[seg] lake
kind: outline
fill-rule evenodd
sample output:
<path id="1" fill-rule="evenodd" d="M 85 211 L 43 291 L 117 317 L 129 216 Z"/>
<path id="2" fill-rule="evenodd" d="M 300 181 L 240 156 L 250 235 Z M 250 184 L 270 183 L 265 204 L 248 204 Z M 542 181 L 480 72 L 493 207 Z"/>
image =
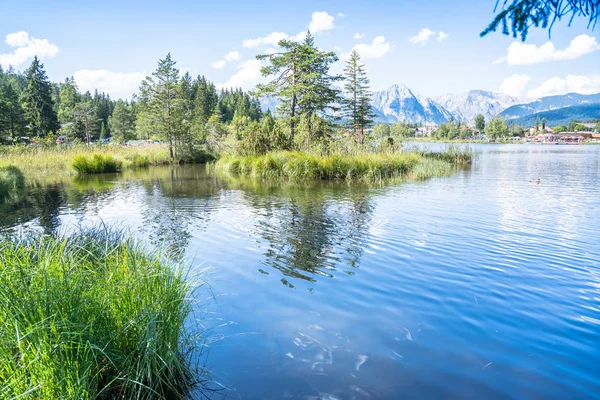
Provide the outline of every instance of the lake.
<path id="1" fill-rule="evenodd" d="M 203 166 L 160 167 L 31 188 L 26 200 L 17 205 L 0 207 L 0 227 L 10 231 L 66 232 L 103 222 L 131 232 L 149 245 L 184 256 L 209 285 L 200 290 L 194 321 L 202 324 L 208 342 L 205 358 L 215 383 L 227 389 L 214 394 L 214 398 L 275 399 L 502 398 L 595 398 L 600 392 L 600 146 L 473 145 L 479 156 L 471 167 L 450 177 L 373 187 L 340 183 L 278 186 L 210 174 Z"/>

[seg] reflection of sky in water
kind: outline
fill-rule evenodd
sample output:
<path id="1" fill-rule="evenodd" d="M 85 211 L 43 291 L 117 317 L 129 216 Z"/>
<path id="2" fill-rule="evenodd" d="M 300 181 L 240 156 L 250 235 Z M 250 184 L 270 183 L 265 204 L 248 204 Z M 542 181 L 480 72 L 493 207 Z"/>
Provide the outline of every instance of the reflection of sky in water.
<path id="1" fill-rule="evenodd" d="M 209 363 L 217 382 L 229 388 L 229 397 L 325 399 L 422 397 L 433 398 L 571 398 L 594 397 L 600 387 L 600 353 L 597 348 L 600 325 L 600 177 L 600 147 L 500 146 L 475 146 L 481 154 L 474 166 L 451 177 L 373 189 L 342 184 L 275 187 L 240 180 L 211 177 L 198 167 L 158 168 L 126 175 L 127 180 L 86 181 L 34 193 L 18 208 L 2 210 L 1 224 L 50 230 L 67 230 L 104 222 L 128 229 L 147 243 L 187 257 L 193 266 L 210 269 L 207 276 L 212 292 L 201 294 L 197 315 L 208 317 Z"/>

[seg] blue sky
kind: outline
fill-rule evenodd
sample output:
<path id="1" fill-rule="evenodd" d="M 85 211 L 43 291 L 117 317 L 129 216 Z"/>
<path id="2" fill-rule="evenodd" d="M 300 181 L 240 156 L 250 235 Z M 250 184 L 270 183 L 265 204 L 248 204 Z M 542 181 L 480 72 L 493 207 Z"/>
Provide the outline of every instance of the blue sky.
<path id="1" fill-rule="evenodd" d="M 107 91 L 114 97 L 129 97 L 142 77 L 155 69 L 158 59 L 170 52 L 180 68 L 194 75 L 201 74 L 218 84 L 240 86 L 250 90 L 260 78 L 254 55 L 274 49 L 273 39 L 284 35 L 295 36 L 312 26 L 319 47 L 337 52 L 342 60 L 353 47 L 358 50 L 368 68 L 373 90 L 381 90 L 394 83 L 403 83 L 428 97 L 476 89 L 499 91 L 525 99 L 576 91 L 586 93 L 600 92 L 600 60 L 599 27 L 594 31 L 587 30 L 585 21 L 577 21 L 569 28 L 562 22 L 554 27 L 550 40 L 546 31 L 533 30 L 525 44 L 499 33 L 480 38 L 479 33 L 493 17 L 494 0 L 473 0 L 457 2 L 433 0 L 427 2 L 401 1 L 305 1 L 299 2 L 265 1 L 257 2 L 145 1 L 21 1 L 3 0 L 0 6 L 0 64 L 12 63 L 19 70 L 26 68 L 34 54 L 40 55 L 51 79 L 57 81 L 73 75 L 83 90 L 96 88 Z M 341 71 L 342 63 L 334 68 Z"/>

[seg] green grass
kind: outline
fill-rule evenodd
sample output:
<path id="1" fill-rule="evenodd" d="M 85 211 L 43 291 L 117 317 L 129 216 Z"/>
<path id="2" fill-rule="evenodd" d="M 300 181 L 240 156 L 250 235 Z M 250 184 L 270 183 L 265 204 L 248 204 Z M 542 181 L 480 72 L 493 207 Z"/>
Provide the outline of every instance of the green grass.
<path id="1" fill-rule="evenodd" d="M 37 237 L 22 239 L 11 237 L 0 238 L 0 379 L 0 399 L 185 399 L 199 375 L 190 366 L 189 343 L 184 323 L 191 310 L 192 287 L 181 268 L 169 264 L 158 256 L 150 255 L 132 241 L 107 231 L 88 231 L 67 238 Z"/>
<path id="2" fill-rule="evenodd" d="M 25 187 L 25 178 L 23 174 L 20 169 L 14 166 L 0 167 L 0 203 L 1 203 L 12 197 L 16 191 Z"/>
<path id="3" fill-rule="evenodd" d="M 74 157 L 72 164 L 73 169 L 79 174 L 111 173 L 119 172 L 122 168 L 122 161 L 119 160 L 110 155 L 106 155 L 95 153 L 90 156 L 82 155 L 78 155 Z"/>
<path id="4" fill-rule="evenodd" d="M 399 177 L 414 177 L 418 179 L 449 174 L 454 165 L 471 163 L 472 154 L 465 151 L 453 150 L 442 153 L 431 153 L 419 151 L 401 152 L 368 153 L 351 155 L 341 154 L 323 155 L 295 152 L 278 152 L 255 156 L 245 156 L 227 155 L 216 161 L 213 167 L 217 170 L 236 175 L 263 179 L 278 178 L 294 181 L 303 180 L 335 180 L 376 182 Z"/>
<path id="5" fill-rule="evenodd" d="M 164 165 L 170 163 L 168 147 L 164 145 L 157 145 L 137 147 L 114 145 L 92 146 L 81 145 L 73 146 L 0 146 L 0 167 L 11 165 L 18 165 L 29 183 L 51 183 L 68 181 L 79 173 L 72 166 L 73 160 L 78 156 L 83 156 L 89 159 L 96 153 L 110 156 L 122 162 L 122 169 L 152 165 Z"/>

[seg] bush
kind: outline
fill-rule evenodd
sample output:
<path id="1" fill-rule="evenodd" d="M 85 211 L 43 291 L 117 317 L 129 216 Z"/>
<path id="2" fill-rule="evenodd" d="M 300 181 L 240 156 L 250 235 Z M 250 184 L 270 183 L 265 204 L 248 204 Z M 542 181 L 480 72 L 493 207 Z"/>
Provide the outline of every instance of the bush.
<path id="1" fill-rule="evenodd" d="M 193 290 L 181 269 L 165 262 L 158 257 L 149 255 L 133 242 L 117 234 L 104 231 L 88 231 L 66 238 L 40 236 L 24 240 L 11 237 L 0 238 L 0 304 L 0 393 L 2 398 L 71 399 L 125 399 L 186 398 L 197 376 L 191 368 L 185 321 L 191 310 L 190 298 Z"/>
<path id="2" fill-rule="evenodd" d="M 120 171 L 122 167 L 122 162 L 110 155 L 104 155 L 96 153 L 90 157 L 83 155 L 78 155 L 73 158 L 72 166 L 78 174 L 110 173 L 114 173 Z"/>

